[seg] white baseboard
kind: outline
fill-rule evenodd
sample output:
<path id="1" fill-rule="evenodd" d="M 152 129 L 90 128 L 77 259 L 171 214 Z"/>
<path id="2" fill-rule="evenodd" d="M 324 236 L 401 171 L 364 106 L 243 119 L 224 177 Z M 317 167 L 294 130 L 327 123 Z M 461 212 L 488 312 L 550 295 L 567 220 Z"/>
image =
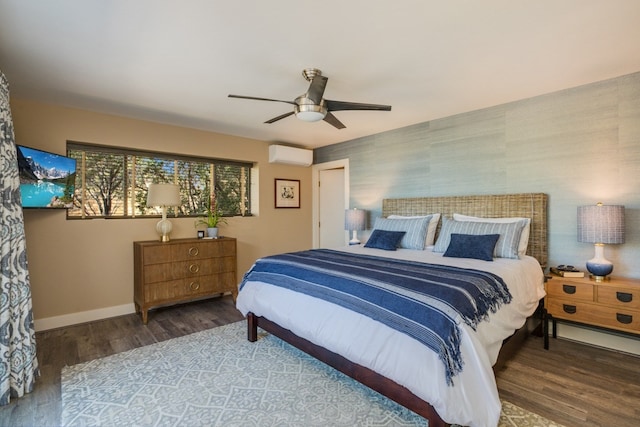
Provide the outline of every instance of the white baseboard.
<path id="1" fill-rule="evenodd" d="M 35 331 L 38 332 L 63 327 L 114 317 L 134 313 L 135 311 L 135 305 L 132 303 L 122 305 L 87 311 L 40 319 L 35 319 L 34 322 Z"/>
<path id="2" fill-rule="evenodd" d="M 588 328 L 571 325 L 562 322 L 558 322 L 558 337 L 560 337 L 593 345 L 600 347 L 611 349 L 631 354 L 640 355 L 640 339 Z M 553 347 L 553 338 L 550 338 L 551 348 Z"/>

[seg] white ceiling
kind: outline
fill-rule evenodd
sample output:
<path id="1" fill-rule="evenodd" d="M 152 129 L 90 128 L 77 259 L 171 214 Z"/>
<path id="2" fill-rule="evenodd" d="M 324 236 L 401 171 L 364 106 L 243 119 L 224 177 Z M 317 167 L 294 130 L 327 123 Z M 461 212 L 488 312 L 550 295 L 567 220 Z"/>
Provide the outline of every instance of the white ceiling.
<path id="1" fill-rule="evenodd" d="M 447 116 L 640 71 L 640 1 L 636 0 L 404 0 L 400 1 L 206 0 L 0 0 L 0 68 L 11 82 L 11 96 L 263 140 L 290 143 L 313 148 Z M 393 105 L 392 112 L 364 111 L 335 112 L 347 129 L 337 130 L 325 122 L 303 123 L 292 116 L 270 125 L 262 122 L 291 110 L 289 104 L 227 98 L 229 93 L 290 100 L 306 92 L 308 84 L 300 72 L 307 67 L 319 68 L 329 79 L 325 99 Z"/>

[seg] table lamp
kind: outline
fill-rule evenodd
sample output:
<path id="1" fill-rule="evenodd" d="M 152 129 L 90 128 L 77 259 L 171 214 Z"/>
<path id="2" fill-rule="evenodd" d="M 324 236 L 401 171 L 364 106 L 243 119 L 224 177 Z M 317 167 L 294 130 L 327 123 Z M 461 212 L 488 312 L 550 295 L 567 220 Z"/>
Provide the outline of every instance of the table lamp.
<path id="1" fill-rule="evenodd" d="M 180 203 L 180 197 L 179 186 L 174 184 L 150 184 L 148 188 L 147 201 L 147 207 L 153 207 L 160 206 L 162 209 L 162 219 L 157 223 L 156 228 L 162 242 L 167 242 L 170 240 L 169 235 L 172 229 L 172 224 L 167 218 L 167 207 L 172 206 L 178 206 Z"/>
<path id="2" fill-rule="evenodd" d="M 625 242 L 624 206 L 618 205 L 605 205 L 599 203 L 595 205 L 578 207 L 577 229 L 579 242 L 595 243 L 595 255 L 593 259 L 586 262 L 586 268 L 597 282 L 603 281 L 613 270 L 613 264 L 604 257 L 604 244 L 620 244 Z"/>
<path id="3" fill-rule="evenodd" d="M 354 208 L 345 210 L 345 230 L 352 231 L 352 238 L 349 242 L 349 245 L 356 245 L 361 243 L 357 237 L 357 231 L 364 230 L 366 223 L 366 211 L 360 210 Z"/>

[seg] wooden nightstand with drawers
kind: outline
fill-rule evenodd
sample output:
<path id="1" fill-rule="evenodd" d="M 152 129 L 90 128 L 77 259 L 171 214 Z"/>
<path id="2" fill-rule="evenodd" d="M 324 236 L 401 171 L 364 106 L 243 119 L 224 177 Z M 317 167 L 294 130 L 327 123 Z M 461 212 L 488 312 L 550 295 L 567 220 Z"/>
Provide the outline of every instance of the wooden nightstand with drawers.
<path id="1" fill-rule="evenodd" d="M 557 321 L 565 321 L 619 331 L 624 333 L 640 335 L 640 280 L 614 277 L 607 281 L 597 282 L 587 277 L 581 278 L 568 278 L 553 275 L 545 284 L 547 294 L 545 298 L 546 319 L 545 327 L 551 319 L 553 329 L 552 333 L 553 337 L 557 338 Z M 548 349 L 548 334 L 545 332 L 545 349 Z"/>

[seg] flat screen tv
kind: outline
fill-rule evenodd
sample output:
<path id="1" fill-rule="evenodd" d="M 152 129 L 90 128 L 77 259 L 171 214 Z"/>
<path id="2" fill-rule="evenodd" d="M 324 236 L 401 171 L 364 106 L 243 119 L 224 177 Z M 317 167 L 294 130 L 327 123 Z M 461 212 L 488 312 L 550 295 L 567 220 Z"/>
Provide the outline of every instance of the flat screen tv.
<path id="1" fill-rule="evenodd" d="M 17 145 L 17 156 L 19 172 L 22 208 L 38 208 L 65 209 L 73 207 L 73 197 L 75 188 L 76 166 L 76 159 L 36 149 Z"/>

